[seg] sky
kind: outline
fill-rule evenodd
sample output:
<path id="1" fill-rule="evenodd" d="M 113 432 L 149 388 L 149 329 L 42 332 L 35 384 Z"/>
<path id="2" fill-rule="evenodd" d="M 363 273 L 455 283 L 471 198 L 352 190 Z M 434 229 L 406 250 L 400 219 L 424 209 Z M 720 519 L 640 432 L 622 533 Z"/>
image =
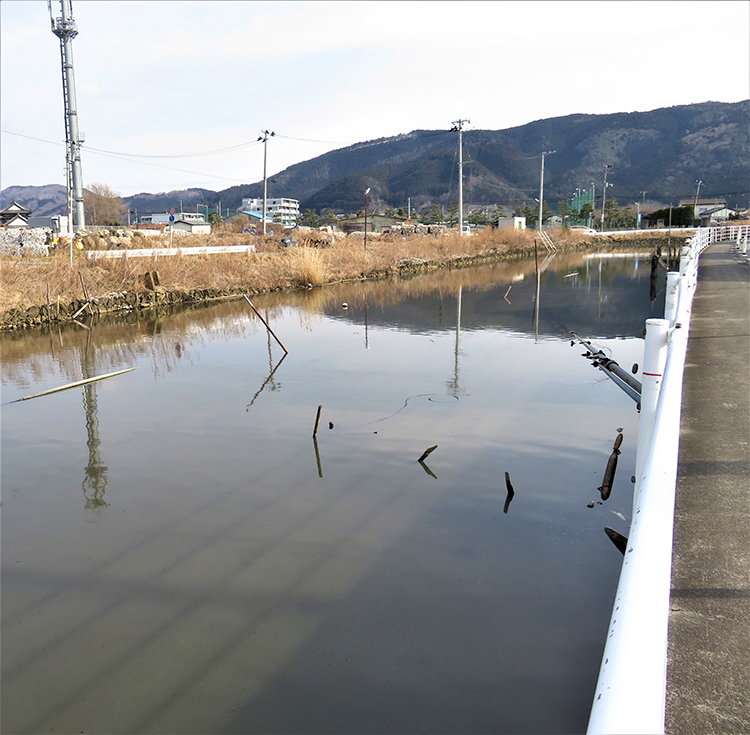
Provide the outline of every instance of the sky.
<path id="1" fill-rule="evenodd" d="M 257 140 L 264 129 L 276 133 L 267 143 L 267 175 L 341 147 L 419 129 L 447 130 L 456 119 L 468 120 L 464 129 L 500 130 L 563 115 L 642 111 L 707 101 L 734 102 L 750 98 L 750 4 L 744 0 L 633 1 L 422 1 L 395 0 L 323 2 L 72 0 L 78 32 L 73 48 L 79 127 L 85 137 L 82 153 L 83 185 L 104 184 L 121 196 L 199 187 L 216 191 L 263 180 L 263 144 Z M 47 0 L 0 0 L 0 188 L 65 183 L 64 115 L 59 39 L 52 34 Z M 53 16 L 61 17 L 60 0 L 51 0 Z"/>

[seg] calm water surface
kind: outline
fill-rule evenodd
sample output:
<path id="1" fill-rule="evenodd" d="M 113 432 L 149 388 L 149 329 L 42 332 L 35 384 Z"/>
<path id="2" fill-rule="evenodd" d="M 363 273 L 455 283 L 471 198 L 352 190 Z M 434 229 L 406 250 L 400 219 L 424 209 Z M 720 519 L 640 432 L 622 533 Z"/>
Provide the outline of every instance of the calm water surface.
<path id="1" fill-rule="evenodd" d="M 533 262 L 442 272 L 405 282 L 353 284 L 254 300 L 290 353 L 286 357 L 244 301 L 226 302 L 171 315 L 130 315 L 81 327 L 2 336 L 2 706 L 4 732 L 171 733 L 557 733 L 585 731 L 622 557 L 602 529 L 628 530 L 638 421 L 634 403 L 569 344 L 572 328 L 629 368 L 641 359 L 644 320 L 663 313 L 663 305 L 650 301 L 647 263 L 634 258 L 590 259 L 558 256 L 544 262 L 537 315 Z M 619 428 L 625 436 L 611 499 L 595 504 L 607 460 Z M 130 367 L 138 370 L 91 385 L 11 405 L 15 399 L 87 377 Z M 316 441 L 312 436 L 318 405 L 323 408 Z M 516 491 L 509 504 L 504 473 Z"/>

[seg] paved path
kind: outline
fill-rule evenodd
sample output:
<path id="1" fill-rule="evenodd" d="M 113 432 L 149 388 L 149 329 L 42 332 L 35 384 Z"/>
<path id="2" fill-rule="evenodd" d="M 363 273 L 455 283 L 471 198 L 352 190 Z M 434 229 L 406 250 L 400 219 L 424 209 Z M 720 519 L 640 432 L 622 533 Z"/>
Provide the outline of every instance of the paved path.
<path id="1" fill-rule="evenodd" d="M 666 734 L 671 735 L 750 734 L 750 270 L 746 259 L 735 253 L 733 244 L 715 244 L 701 255 L 698 283 L 693 308 L 684 379 L 682 417 L 677 490 L 668 661 Z"/>

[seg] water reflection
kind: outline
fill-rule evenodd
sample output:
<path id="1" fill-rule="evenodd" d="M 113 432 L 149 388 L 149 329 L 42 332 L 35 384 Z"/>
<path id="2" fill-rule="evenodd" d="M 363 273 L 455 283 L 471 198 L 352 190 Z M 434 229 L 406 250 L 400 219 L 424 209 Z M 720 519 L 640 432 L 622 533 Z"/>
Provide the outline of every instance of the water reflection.
<path id="1" fill-rule="evenodd" d="M 100 445 L 97 394 L 97 383 L 90 383 L 82 387 L 87 438 L 86 443 L 88 450 L 88 461 L 82 486 L 85 499 L 85 508 L 91 510 L 104 508 L 108 505 L 104 498 L 107 487 L 107 467 L 102 464 L 100 453 Z M 92 378 L 96 376 L 94 348 L 90 345 L 90 331 L 87 335 L 86 347 L 81 354 L 81 368 L 83 379 Z"/>
<path id="2" fill-rule="evenodd" d="M 91 332 L 76 327 L 3 337 L 3 388 L 8 398 L 32 384 L 42 388 L 100 370 L 139 366 L 131 382 L 106 381 L 96 392 L 84 392 L 85 434 L 76 390 L 14 406 L 3 414 L 3 514 L 3 718 L 7 731 L 182 732 L 578 732 L 585 727 L 621 560 L 601 530 L 624 520 L 629 485 L 616 475 L 607 505 L 585 508 L 617 425 L 635 431 L 633 403 L 608 383 L 599 387 L 567 342 L 572 328 L 633 360 L 652 303 L 631 261 L 601 261 L 602 308 L 597 307 L 597 266 L 588 277 L 586 258 L 555 258 L 465 271 L 442 271 L 404 283 L 394 280 L 256 297 L 257 306 L 290 350 L 277 361 L 269 332 L 242 301 L 209 305 L 186 312 L 90 321 Z M 87 502 L 107 510 L 99 525 L 81 523 L 81 473 Z M 330 431 L 309 441 L 312 411 L 323 404 Z M 623 444 L 620 464 L 634 464 L 633 448 Z"/>

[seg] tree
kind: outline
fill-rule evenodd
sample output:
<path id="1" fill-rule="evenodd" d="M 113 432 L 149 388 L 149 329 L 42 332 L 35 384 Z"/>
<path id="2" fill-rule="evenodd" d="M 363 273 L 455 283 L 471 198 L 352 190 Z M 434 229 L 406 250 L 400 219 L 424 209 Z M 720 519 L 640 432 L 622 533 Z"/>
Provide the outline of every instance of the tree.
<path id="1" fill-rule="evenodd" d="M 396 216 L 396 212 L 395 211 L 391 206 L 387 206 L 385 209 L 385 213 L 384 211 L 385 216 L 392 217 Z"/>
<path id="2" fill-rule="evenodd" d="M 207 221 L 213 227 L 217 227 L 223 225 L 223 219 L 218 211 L 211 211 L 208 215 Z"/>
<path id="3" fill-rule="evenodd" d="M 310 209 L 305 209 L 303 213 L 300 217 L 298 221 L 298 225 L 303 226 L 315 228 L 319 227 L 321 222 L 320 218 L 314 210 Z"/>
<path id="4" fill-rule="evenodd" d="M 558 215 L 562 218 L 562 227 L 567 227 L 570 223 L 572 216 L 572 208 L 570 202 L 567 200 L 562 200 L 558 202 Z"/>
<path id="5" fill-rule="evenodd" d="M 483 225 L 487 224 L 490 220 L 490 216 L 488 210 L 485 208 L 479 208 L 471 211 L 468 215 L 466 219 L 470 224 L 479 225 Z"/>
<path id="6" fill-rule="evenodd" d="M 403 207 L 399 207 L 397 211 L 397 216 L 401 217 L 405 217 L 406 215 L 405 211 L 404 211 Z"/>
<path id="7" fill-rule="evenodd" d="M 493 208 L 489 218 L 493 221 L 500 219 L 506 218 L 507 214 L 503 206 L 498 205 Z"/>
<path id="8" fill-rule="evenodd" d="M 125 224 L 127 221 L 128 209 L 124 201 L 106 184 L 93 183 L 86 191 L 84 195 L 84 214 L 86 223 L 95 226 L 116 226 Z"/>
<path id="9" fill-rule="evenodd" d="M 591 216 L 593 215 L 594 209 L 593 205 L 589 202 L 583 204 L 578 214 L 578 219 L 587 225 Z"/>
<path id="10" fill-rule="evenodd" d="M 329 209 L 323 214 L 322 221 L 323 224 L 331 226 L 335 225 L 338 221 L 337 217 L 332 209 Z"/>
<path id="11" fill-rule="evenodd" d="M 440 205 L 436 204 L 426 205 L 421 208 L 419 216 L 419 221 L 424 224 L 435 224 L 443 222 L 444 217 Z"/>
<path id="12" fill-rule="evenodd" d="M 459 207 L 458 202 L 459 201 L 455 200 L 450 202 L 446 219 L 446 224 L 449 226 L 453 226 L 457 224 L 459 219 Z"/>

